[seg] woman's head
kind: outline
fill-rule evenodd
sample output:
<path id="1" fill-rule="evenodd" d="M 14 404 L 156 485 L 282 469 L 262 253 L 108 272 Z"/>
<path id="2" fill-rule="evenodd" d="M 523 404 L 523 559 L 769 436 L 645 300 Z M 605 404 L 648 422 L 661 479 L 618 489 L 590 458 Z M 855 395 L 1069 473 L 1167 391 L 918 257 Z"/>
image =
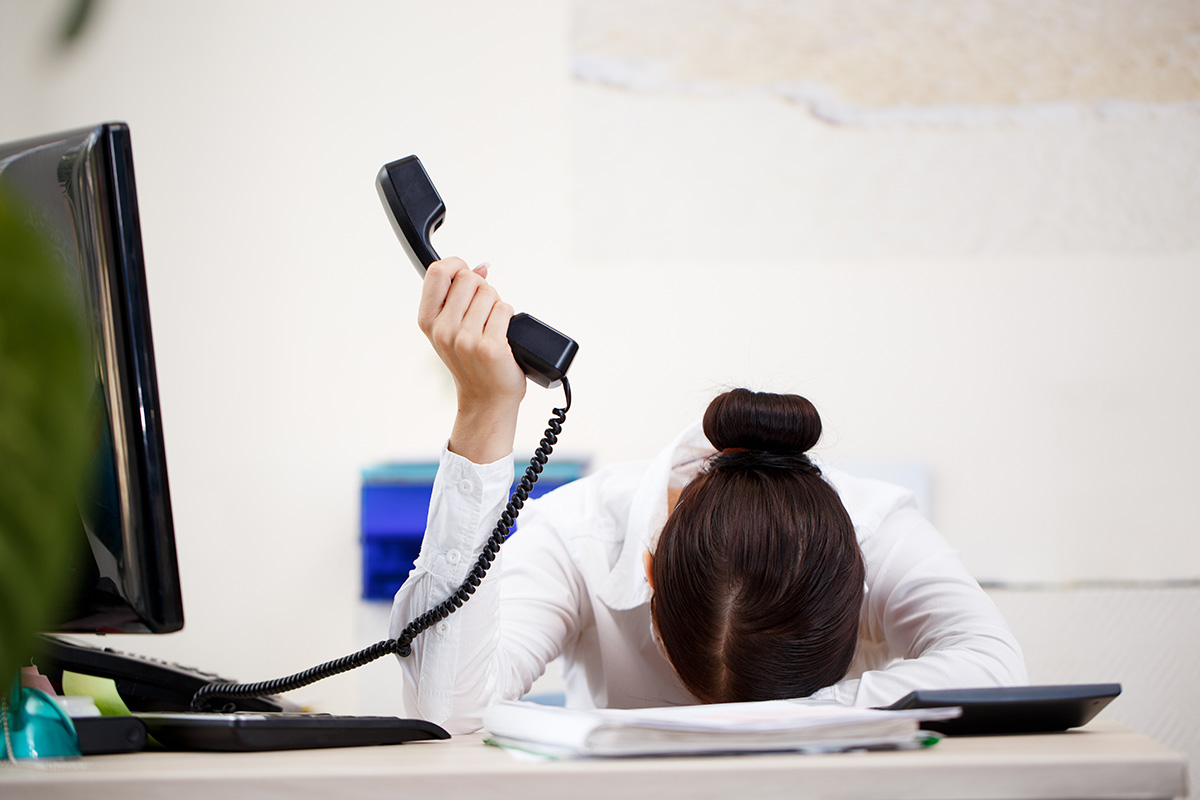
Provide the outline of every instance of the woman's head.
<path id="1" fill-rule="evenodd" d="M 719 452 L 684 490 L 660 537 L 650 566 L 654 592 L 651 610 L 668 657 L 686 687 L 702 702 L 742 701 L 805 696 L 844 677 L 854 656 L 863 591 L 864 567 L 851 522 L 837 494 L 805 455 L 820 437 L 821 423 L 815 408 L 802 396 L 759 393 L 737 388 L 714 399 L 704 417 L 704 433 Z"/>

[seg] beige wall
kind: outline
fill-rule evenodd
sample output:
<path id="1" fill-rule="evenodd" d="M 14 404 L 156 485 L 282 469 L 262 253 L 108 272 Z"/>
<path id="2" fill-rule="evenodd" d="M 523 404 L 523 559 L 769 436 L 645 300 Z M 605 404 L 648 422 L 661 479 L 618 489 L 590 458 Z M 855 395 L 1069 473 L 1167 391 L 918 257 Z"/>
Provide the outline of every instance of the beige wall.
<path id="1" fill-rule="evenodd" d="M 307 2 L 103 3 L 77 49 L 61 53 L 51 43 L 65 4 L 0 0 L 0 141 L 115 118 L 132 124 L 188 628 L 178 636 L 121 644 L 251 680 L 292 672 L 384 634 L 358 629 L 357 471 L 384 458 L 427 456 L 439 447 L 453 413 L 451 388 L 412 322 L 418 283 L 392 236 L 371 186 L 380 164 L 413 151 L 421 156 L 450 208 L 435 242 L 442 253 L 489 261 L 505 296 L 581 342 L 563 452 L 589 455 L 597 465 L 652 452 L 726 384 L 801 391 L 816 400 L 828 427 L 820 455 L 831 460 L 884 459 L 920 464 L 932 474 L 933 518 L 981 577 L 1001 581 L 1200 579 L 1200 545 L 1189 502 L 1200 479 L 1200 429 L 1191 414 L 1200 404 L 1200 31 L 1194 2 L 1154 2 L 610 2 Z M 359 707 L 357 675 L 314 686 L 304 698 L 329 709 Z M 532 449 L 557 394 L 531 389 L 517 447 Z"/>
<path id="2" fill-rule="evenodd" d="M 923 463 L 932 472 L 933 517 L 981 576 L 1001 580 L 1196 578 L 1200 568 L 1200 547 L 1185 502 L 1200 474 L 1189 455 L 1200 445 L 1200 428 L 1190 416 L 1200 397 L 1200 333 L 1195 312 L 1200 293 L 1200 13 L 1191 2 L 945 2 L 660 0 L 654 3 L 578 0 L 573 20 L 572 153 L 572 260 L 597 279 L 588 294 L 638 321 L 659 318 L 672 356 L 628 366 L 640 386 L 661 369 L 672 421 L 700 410 L 715 386 L 729 383 L 801 390 L 816 400 L 828 426 L 821 448 L 826 458 L 886 458 Z M 606 382 L 604 407 L 636 421 L 606 441 L 606 456 L 652 441 L 662 414 L 637 415 L 646 398 Z M 603 339 L 605 373 L 619 373 L 628 342 Z"/>

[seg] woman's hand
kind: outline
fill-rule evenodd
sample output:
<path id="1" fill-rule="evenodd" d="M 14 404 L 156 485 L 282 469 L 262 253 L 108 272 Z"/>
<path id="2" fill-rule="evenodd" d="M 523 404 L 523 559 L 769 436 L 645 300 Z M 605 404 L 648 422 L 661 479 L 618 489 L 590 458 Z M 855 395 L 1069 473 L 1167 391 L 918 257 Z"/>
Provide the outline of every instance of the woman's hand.
<path id="1" fill-rule="evenodd" d="M 418 324 L 453 377 L 457 391 L 458 411 L 450 440 L 450 450 L 476 463 L 489 463 L 509 454 L 512 450 L 519 406 L 525 394 L 526 377 L 513 358 L 507 339 L 507 329 L 513 314 L 512 307 L 501 301 L 497 292 L 486 280 L 487 265 L 470 269 L 460 258 L 447 258 L 430 265 L 425 276 L 418 314 Z"/>

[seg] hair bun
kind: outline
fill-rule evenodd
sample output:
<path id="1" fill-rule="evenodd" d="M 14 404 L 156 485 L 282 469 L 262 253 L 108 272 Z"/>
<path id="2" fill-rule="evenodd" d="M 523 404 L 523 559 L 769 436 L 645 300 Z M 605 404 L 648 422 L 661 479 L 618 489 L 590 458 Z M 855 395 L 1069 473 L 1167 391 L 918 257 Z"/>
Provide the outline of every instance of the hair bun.
<path id="1" fill-rule="evenodd" d="M 755 392 L 740 387 L 718 396 L 709 405 L 703 420 L 703 432 L 717 450 L 729 448 L 742 448 L 780 454 L 803 454 L 816 445 L 821 433 L 821 421 L 817 411 L 810 401 L 800 395 Z"/>

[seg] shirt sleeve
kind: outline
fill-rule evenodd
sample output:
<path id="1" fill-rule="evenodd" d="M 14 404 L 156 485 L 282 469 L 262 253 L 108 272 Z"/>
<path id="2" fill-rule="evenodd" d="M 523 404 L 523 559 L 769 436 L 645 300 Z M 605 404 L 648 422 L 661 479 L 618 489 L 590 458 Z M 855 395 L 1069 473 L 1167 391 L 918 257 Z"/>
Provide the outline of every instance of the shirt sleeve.
<path id="1" fill-rule="evenodd" d="M 819 692 L 815 696 L 860 706 L 885 706 L 916 689 L 969 688 L 1027 684 L 1028 680 L 1022 651 L 999 610 L 967 570 L 958 555 L 928 521 L 911 505 L 895 510 L 862 546 L 867 569 L 868 587 L 863 623 L 870 633 L 883 636 L 889 652 L 898 656 L 883 668 L 870 670 Z"/>
<path id="2" fill-rule="evenodd" d="M 560 650 L 578 620 L 578 577 L 560 539 L 532 524 L 521 527 L 503 547 L 479 586 L 461 608 L 414 639 L 410 656 L 400 659 L 404 675 L 404 700 L 410 714 L 440 724 L 454 735 L 479 729 L 484 709 L 495 702 L 522 697 Z M 434 483 L 426 532 L 414 568 L 394 599 L 389 635 L 396 638 L 409 622 L 452 595 L 473 568 L 506 503 L 514 475 L 512 456 L 488 465 L 477 465 L 444 449 Z"/>

